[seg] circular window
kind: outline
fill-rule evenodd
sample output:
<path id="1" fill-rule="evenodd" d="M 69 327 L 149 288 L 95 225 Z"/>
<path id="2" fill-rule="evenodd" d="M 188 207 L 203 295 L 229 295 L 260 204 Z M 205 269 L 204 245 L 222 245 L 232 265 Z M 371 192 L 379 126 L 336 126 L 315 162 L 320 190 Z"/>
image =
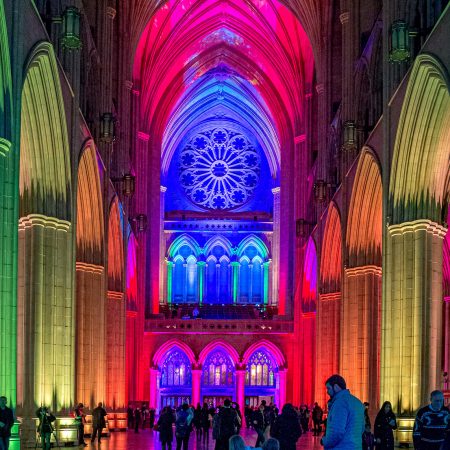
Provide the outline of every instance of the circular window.
<path id="1" fill-rule="evenodd" d="M 251 198 L 259 182 L 260 168 L 260 155 L 245 135 L 222 128 L 215 128 L 196 134 L 181 151 L 179 161 L 179 179 L 189 199 L 198 206 L 209 209 L 231 209 L 241 206 Z"/>

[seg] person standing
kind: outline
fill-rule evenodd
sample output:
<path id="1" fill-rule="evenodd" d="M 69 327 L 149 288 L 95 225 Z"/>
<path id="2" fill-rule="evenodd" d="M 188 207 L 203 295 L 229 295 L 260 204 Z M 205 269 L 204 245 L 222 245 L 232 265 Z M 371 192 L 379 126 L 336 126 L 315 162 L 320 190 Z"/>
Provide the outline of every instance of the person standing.
<path id="1" fill-rule="evenodd" d="M 130 429 L 134 428 L 134 414 L 132 406 L 129 403 L 127 410 L 127 425 L 128 429 Z"/>
<path id="2" fill-rule="evenodd" d="M 364 414 L 365 424 L 365 428 L 369 427 L 371 430 L 371 422 L 369 412 L 369 408 L 370 404 L 367 402 L 365 402 L 363 403 L 364 407 Z"/>
<path id="3" fill-rule="evenodd" d="M 420 450 L 440 450 L 445 441 L 446 435 L 450 425 L 450 411 L 443 405 L 444 401 L 443 392 L 436 390 L 430 393 L 430 404 L 420 409 L 417 413 L 414 425 L 413 434 L 414 448 Z"/>
<path id="4" fill-rule="evenodd" d="M 253 412 L 252 419 L 252 425 L 255 430 L 257 434 L 257 439 L 255 443 L 255 448 L 260 447 L 264 443 L 265 437 L 264 439 L 265 424 L 264 409 L 264 405 L 261 403 L 258 409 Z"/>
<path id="5" fill-rule="evenodd" d="M 134 412 L 134 429 L 135 433 L 139 433 L 139 428 L 141 421 L 141 412 L 139 408 L 137 407 Z"/>
<path id="6" fill-rule="evenodd" d="M 9 447 L 9 442 L 11 434 L 11 429 L 14 424 L 14 416 L 11 408 L 7 407 L 7 397 L 3 396 L 0 396 L 0 450 L 7 450 Z"/>
<path id="7" fill-rule="evenodd" d="M 240 423 L 236 410 L 231 407 L 231 402 L 229 399 L 225 399 L 223 407 L 219 413 L 219 438 L 217 441 L 217 448 L 221 450 L 228 450 L 229 440 L 232 436 L 237 434 L 237 428 Z"/>
<path id="8" fill-rule="evenodd" d="M 319 406 L 317 402 L 314 402 L 314 407 L 312 411 L 313 429 L 314 433 L 312 434 L 315 436 L 319 436 L 322 431 L 322 428 L 321 423 L 322 425 L 323 412 L 322 408 Z"/>
<path id="9" fill-rule="evenodd" d="M 184 450 L 188 450 L 188 446 L 193 415 L 187 403 L 184 403 L 179 411 L 177 412 L 175 424 L 176 428 L 176 434 L 177 450 L 181 450 L 182 445 Z"/>
<path id="10" fill-rule="evenodd" d="M 106 426 L 106 419 L 107 413 L 103 406 L 102 402 L 99 402 L 97 407 L 93 410 L 92 414 L 93 434 L 92 432 L 91 442 L 94 442 L 98 433 L 98 444 L 101 440 L 102 431 Z"/>
<path id="11" fill-rule="evenodd" d="M 392 406 L 390 402 L 385 401 L 382 406 L 376 417 L 374 427 L 374 431 L 375 439 L 377 443 L 376 446 L 377 450 L 394 450 L 394 439 L 393 430 L 397 429 L 396 417 L 392 410 Z"/>
<path id="12" fill-rule="evenodd" d="M 276 419 L 271 428 L 271 436 L 277 439 L 279 443 L 280 450 L 295 450 L 296 444 L 302 433 L 297 414 L 293 407 L 289 402 L 283 406 L 281 414 Z"/>
<path id="13" fill-rule="evenodd" d="M 36 414 L 39 420 L 38 431 L 40 437 L 43 450 L 50 450 L 51 446 L 51 435 L 53 431 L 52 423 L 56 420 L 56 417 L 51 413 L 47 407 L 43 406 L 36 411 Z"/>
<path id="14" fill-rule="evenodd" d="M 173 430 L 172 426 L 175 422 L 175 417 L 171 407 L 169 406 L 164 407 L 160 416 L 157 423 L 157 428 L 159 432 L 159 439 L 162 446 L 162 450 L 172 450 L 173 434 Z"/>
<path id="15" fill-rule="evenodd" d="M 202 434 L 202 441 L 204 446 L 208 447 L 209 445 L 209 440 L 210 418 L 210 414 L 207 403 L 204 403 L 201 412 L 200 418 L 203 436 Z"/>
<path id="16" fill-rule="evenodd" d="M 84 412 L 84 407 L 83 403 L 79 403 L 76 407 L 74 411 L 75 417 L 75 421 L 77 425 L 78 442 L 78 446 L 83 445 L 83 446 L 87 446 L 87 445 L 84 441 L 84 425 L 86 422 L 86 416 Z"/>
<path id="17" fill-rule="evenodd" d="M 343 377 L 339 375 L 332 375 L 325 383 L 328 395 L 330 396 L 326 433 L 321 439 L 321 443 L 326 450 L 330 449 L 341 450 L 361 450 L 362 446 L 362 436 L 365 430 L 364 407 L 360 400 L 353 396 L 346 387 L 346 383 Z"/>

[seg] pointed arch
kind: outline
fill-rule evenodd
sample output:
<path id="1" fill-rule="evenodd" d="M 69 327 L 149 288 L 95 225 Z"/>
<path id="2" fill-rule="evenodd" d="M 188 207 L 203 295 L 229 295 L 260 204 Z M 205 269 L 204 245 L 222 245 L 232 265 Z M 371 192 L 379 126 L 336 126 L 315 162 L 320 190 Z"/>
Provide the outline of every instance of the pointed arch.
<path id="1" fill-rule="evenodd" d="M 230 356 L 232 361 L 234 365 L 240 364 L 240 358 L 238 353 L 232 345 L 225 341 L 218 339 L 211 342 L 204 347 L 199 356 L 198 360 L 201 365 L 203 365 L 208 355 L 214 351 L 219 349 L 223 350 Z"/>
<path id="2" fill-rule="evenodd" d="M 246 248 L 253 245 L 260 252 L 261 256 L 265 259 L 269 258 L 269 252 L 267 247 L 263 240 L 253 234 L 251 234 L 246 237 L 240 242 L 236 253 L 238 257 L 242 256 Z"/>
<path id="3" fill-rule="evenodd" d="M 174 338 L 167 341 L 155 352 L 152 358 L 152 363 L 154 367 L 160 367 L 163 362 L 165 357 L 168 353 L 174 349 L 178 349 L 184 353 L 185 353 L 189 360 L 192 365 L 196 365 L 196 358 L 194 353 L 190 347 L 185 343 L 179 340 Z"/>
<path id="4" fill-rule="evenodd" d="M 71 221 L 71 194 L 72 190 L 70 160 L 70 153 L 66 119 L 57 63 L 52 45 L 48 42 L 40 42 L 32 51 L 25 69 L 26 76 L 22 92 L 22 118 L 20 147 L 21 151 L 19 185 L 20 201 L 20 218 L 35 213 Z"/>
<path id="5" fill-rule="evenodd" d="M 349 251 L 349 267 L 355 267 L 369 265 L 381 266 L 382 219 L 382 187 L 380 165 L 373 151 L 368 147 L 364 147 L 359 158 L 357 170 L 350 203 L 346 237 L 346 241 Z"/>
<path id="6" fill-rule="evenodd" d="M 230 241 L 225 237 L 221 235 L 216 235 L 209 239 L 206 243 L 204 247 L 204 253 L 207 257 L 211 253 L 212 249 L 217 246 L 222 247 L 228 255 L 232 255 L 232 245 Z"/>
<path id="7" fill-rule="evenodd" d="M 3 0 L 0 0 L 0 156 L 6 156 L 11 144 L 13 116 L 12 111 L 12 80 L 10 60 L 10 53 L 7 29 Z"/>
<path id="8" fill-rule="evenodd" d="M 76 233 L 77 251 L 77 261 L 100 265 L 104 265 L 104 252 L 103 248 L 104 236 L 103 201 L 97 159 L 97 155 L 95 146 L 92 140 L 89 140 L 82 151 L 78 167 L 77 196 L 77 229 Z"/>
<path id="9" fill-rule="evenodd" d="M 183 233 L 183 234 L 177 237 L 170 245 L 168 249 L 167 254 L 168 258 L 174 258 L 174 257 L 180 249 L 182 247 L 186 245 L 191 249 L 196 258 L 201 254 L 201 250 L 196 240 L 187 234 Z"/>
<path id="10" fill-rule="evenodd" d="M 127 309 L 137 311 L 137 248 L 138 244 L 136 239 L 133 233 L 130 233 L 127 248 L 126 285 Z"/>
<path id="11" fill-rule="evenodd" d="M 302 313 L 316 312 L 317 290 L 317 255 L 315 241 L 310 237 L 307 244 L 305 255 L 302 284 Z"/>
<path id="12" fill-rule="evenodd" d="M 123 236 L 124 232 L 123 227 L 123 211 L 116 195 L 110 204 L 108 224 L 108 290 L 119 292 L 123 291 L 124 259 L 124 253 Z"/>
<path id="13" fill-rule="evenodd" d="M 430 54 L 422 53 L 415 58 L 407 88 L 395 140 L 389 189 L 389 194 L 393 207 L 392 223 L 396 224 L 419 219 L 428 219 L 438 223 L 442 221 L 441 214 L 445 200 L 447 183 L 450 175 L 450 79 L 446 68 L 436 57 Z"/>
<path id="14" fill-rule="evenodd" d="M 329 208 L 324 231 L 324 235 L 321 252 L 320 269 L 320 279 L 321 293 L 326 293 L 339 292 L 341 288 L 342 252 L 342 235 L 340 214 L 336 204 L 331 201 Z"/>
<path id="15" fill-rule="evenodd" d="M 245 351 L 242 357 L 243 364 L 247 364 L 250 357 L 258 350 L 262 350 L 268 352 L 272 356 L 274 361 L 279 368 L 286 368 L 286 361 L 282 352 L 276 345 L 266 339 L 262 339 L 250 345 Z"/>

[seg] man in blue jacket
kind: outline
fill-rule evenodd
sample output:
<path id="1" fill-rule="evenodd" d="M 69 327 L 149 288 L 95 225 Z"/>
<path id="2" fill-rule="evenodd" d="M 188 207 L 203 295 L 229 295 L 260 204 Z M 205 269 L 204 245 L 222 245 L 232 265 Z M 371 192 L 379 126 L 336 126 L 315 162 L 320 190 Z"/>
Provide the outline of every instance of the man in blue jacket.
<path id="1" fill-rule="evenodd" d="M 330 398 L 328 406 L 328 411 L 326 433 L 321 442 L 325 449 L 344 450 L 362 450 L 362 435 L 364 431 L 364 407 L 361 401 L 351 394 L 347 388 L 344 378 L 339 375 L 332 375 L 326 382 L 326 388 Z"/>

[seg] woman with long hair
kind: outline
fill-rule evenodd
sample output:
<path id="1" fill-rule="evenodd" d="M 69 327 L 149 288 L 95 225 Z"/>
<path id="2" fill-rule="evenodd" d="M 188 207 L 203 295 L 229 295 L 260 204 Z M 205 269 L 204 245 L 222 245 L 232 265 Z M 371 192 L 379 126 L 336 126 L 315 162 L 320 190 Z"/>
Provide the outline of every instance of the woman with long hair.
<path id="1" fill-rule="evenodd" d="M 279 443 L 280 450 L 295 450 L 296 444 L 302 433 L 296 412 L 291 404 L 288 403 L 283 406 L 281 414 L 277 418 L 271 428 L 271 436 L 277 439 Z"/>
<path id="2" fill-rule="evenodd" d="M 389 401 L 385 401 L 382 406 L 376 417 L 374 428 L 374 433 L 376 442 L 377 442 L 376 446 L 377 450 L 394 450 L 394 441 L 393 430 L 397 429 L 396 417 L 392 410 L 392 406 Z"/>

